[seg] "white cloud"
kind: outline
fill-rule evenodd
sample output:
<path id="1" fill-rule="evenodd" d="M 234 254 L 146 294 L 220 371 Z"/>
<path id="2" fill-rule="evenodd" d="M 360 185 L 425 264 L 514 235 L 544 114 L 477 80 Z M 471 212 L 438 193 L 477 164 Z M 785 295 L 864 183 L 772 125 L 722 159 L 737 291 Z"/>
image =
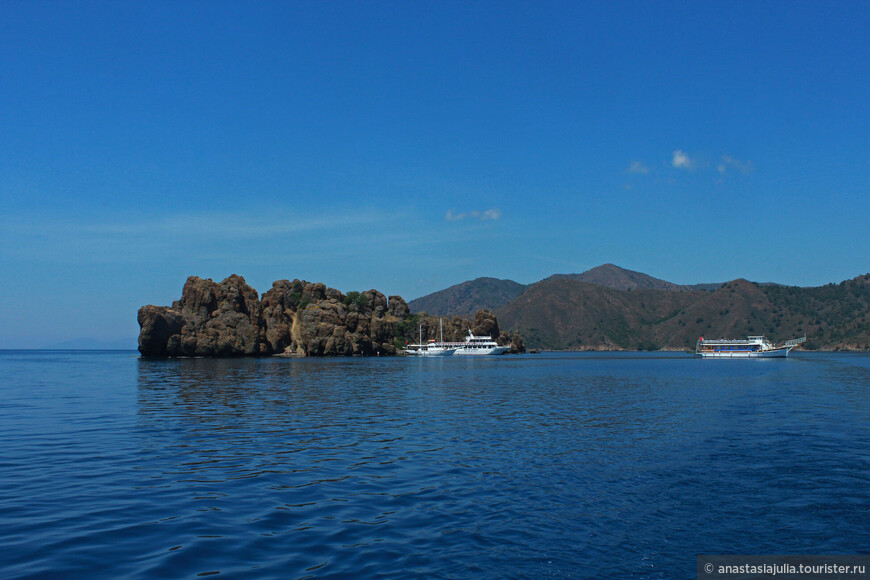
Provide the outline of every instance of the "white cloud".
<path id="1" fill-rule="evenodd" d="M 744 174 L 750 173 L 753 169 L 753 165 L 751 161 L 744 161 L 736 159 L 728 155 L 722 155 L 718 167 L 719 174 L 724 176 L 724 175 L 728 170 L 732 168 Z"/>
<path id="2" fill-rule="evenodd" d="M 643 174 L 648 174 L 650 170 L 647 165 L 640 161 L 633 161 L 627 170 L 628 173 Z"/>
<path id="3" fill-rule="evenodd" d="M 696 165 L 695 161 L 690 158 L 684 151 L 680 150 L 674 150 L 672 158 L 672 167 L 680 169 L 693 169 Z"/>
<path id="4" fill-rule="evenodd" d="M 445 217 L 447 221 L 457 221 L 465 219 L 474 219 L 483 221 L 488 220 L 498 220 L 501 216 L 501 211 L 495 207 L 482 212 L 476 211 L 457 213 L 452 209 L 448 210 Z"/>

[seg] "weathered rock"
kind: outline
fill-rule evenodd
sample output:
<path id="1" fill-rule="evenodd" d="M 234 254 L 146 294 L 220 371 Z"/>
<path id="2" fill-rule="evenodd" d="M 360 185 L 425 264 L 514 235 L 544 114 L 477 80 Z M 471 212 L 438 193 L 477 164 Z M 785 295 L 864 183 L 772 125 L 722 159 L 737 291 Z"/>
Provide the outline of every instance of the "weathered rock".
<path id="1" fill-rule="evenodd" d="M 353 354 L 368 355 L 373 353 L 371 334 L 371 321 L 369 317 L 359 312 L 357 305 L 351 305 L 351 309 L 348 313 L 345 322 L 351 347 Z"/>
<path id="2" fill-rule="evenodd" d="M 259 353 L 259 301 L 256 291 L 246 284 L 243 277 L 232 275 L 219 284 L 193 276 L 189 277 L 184 286 L 181 300 L 175 302 L 172 309 L 147 306 L 140 310 L 140 352 L 147 356 L 249 356 Z"/>
<path id="3" fill-rule="evenodd" d="M 383 318 L 379 318 L 373 317 L 371 324 L 371 338 L 373 354 L 380 355 L 384 354 L 389 355 L 395 354 L 396 350 L 393 341 L 394 336 L 393 327 L 393 323 Z"/>
<path id="4" fill-rule="evenodd" d="M 368 304 L 368 307 L 371 311 L 372 318 L 382 318 L 386 315 L 388 308 L 388 302 L 386 296 L 377 290 L 372 289 L 361 293 L 361 297 L 364 302 Z"/>
<path id="5" fill-rule="evenodd" d="M 508 346 L 509 348 L 508 352 L 512 354 L 520 354 L 525 352 L 525 348 L 523 340 L 519 333 L 515 331 L 512 335 L 509 331 L 501 330 L 497 342 L 501 346 Z"/>
<path id="6" fill-rule="evenodd" d="M 303 286 L 302 295 L 302 299 L 303 303 L 315 303 L 325 299 L 327 287 L 322 283 L 308 283 Z"/>
<path id="7" fill-rule="evenodd" d="M 335 300 L 340 302 L 344 300 L 344 295 L 339 291 L 333 288 L 326 288 L 326 298 L 328 299 Z"/>
<path id="8" fill-rule="evenodd" d="M 476 312 L 474 322 L 472 329 L 473 333 L 477 336 L 489 336 L 495 339 L 499 339 L 500 331 L 495 314 L 487 310 L 480 310 Z"/>
<path id="9" fill-rule="evenodd" d="M 463 342 L 469 334 L 472 329 L 472 323 L 468 320 L 457 315 L 458 316 L 453 316 L 444 321 L 444 332 L 445 340 L 453 342 Z"/>
<path id="10" fill-rule="evenodd" d="M 144 356 L 159 357 L 173 356 L 177 354 L 180 342 L 179 334 L 184 324 L 182 312 L 170 308 L 151 305 L 146 305 L 138 310 L 138 322 L 141 328 L 138 343 L 139 352 Z M 174 336 L 174 341 L 170 348 L 170 340 Z"/>
<path id="11" fill-rule="evenodd" d="M 400 296 L 389 296 L 388 301 L 388 311 L 390 315 L 403 320 L 410 314 L 410 310 L 405 300 Z"/>
<path id="12" fill-rule="evenodd" d="M 344 305 L 335 300 L 324 300 L 314 304 L 309 304 L 303 311 L 299 312 L 300 336 L 300 346 L 304 353 L 314 356 L 333 355 L 344 355 L 353 354 L 350 350 L 350 341 L 346 336 L 346 319 L 347 313 Z"/>
<path id="13" fill-rule="evenodd" d="M 510 341 L 510 348 L 509 352 L 513 354 L 518 354 L 525 353 L 526 349 L 525 350 L 524 342 L 518 331 L 514 331 Z"/>
<path id="14" fill-rule="evenodd" d="M 286 280 L 280 280 L 273 283 L 272 288 L 264 294 L 260 302 L 260 354 L 267 354 L 283 353 L 292 346 L 292 329 L 295 317 L 295 309 L 301 294 L 301 285 L 298 286 L 297 294 L 294 295 L 294 284 Z"/>

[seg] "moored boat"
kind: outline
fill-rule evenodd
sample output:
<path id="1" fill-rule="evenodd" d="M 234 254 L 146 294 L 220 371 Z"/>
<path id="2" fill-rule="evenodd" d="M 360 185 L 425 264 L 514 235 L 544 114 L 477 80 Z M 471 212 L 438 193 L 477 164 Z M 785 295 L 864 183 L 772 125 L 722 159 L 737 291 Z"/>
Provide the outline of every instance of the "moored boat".
<path id="1" fill-rule="evenodd" d="M 707 339 L 700 337 L 696 344 L 696 355 L 705 358 L 785 358 L 793 348 L 806 341 L 806 337 L 792 339 L 779 344 L 771 343 L 765 336 L 748 336 L 746 340 L 740 339 Z"/>
<path id="2" fill-rule="evenodd" d="M 431 340 L 424 344 L 407 345 L 405 352 L 406 355 L 417 356 L 427 356 L 431 357 L 436 356 L 440 357 L 451 356 L 456 353 L 457 349 L 444 347 L 433 340 Z"/>
<path id="3" fill-rule="evenodd" d="M 501 346 L 489 336 L 475 336 L 471 330 L 463 343 L 443 343 L 447 346 L 456 348 L 455 355 L 499 355 L 509 351 L 509 346 Z"/>
<path id="4" fill-rule="evenodd" d="M 439 324 L 442 342 L 435 341 L 433 338 L 424 344 L 422 340 L 422 324 L 420 327 L 420 335 L 419 344 L 406 345 L 405 355 L 418 356 L 438 357 L 451 356 L 456 353 L 457 347 L 448 344 L 443 342 L 443 326 L 439 319 Z"/>

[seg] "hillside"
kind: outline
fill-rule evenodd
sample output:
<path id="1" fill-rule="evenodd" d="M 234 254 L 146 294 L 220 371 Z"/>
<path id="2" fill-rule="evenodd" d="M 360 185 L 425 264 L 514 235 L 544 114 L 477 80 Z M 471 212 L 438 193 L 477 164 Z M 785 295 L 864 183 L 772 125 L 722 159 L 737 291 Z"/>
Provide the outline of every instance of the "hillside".
<path id="1" fill-rule="evenodd" d="M 625 269 L 612 264 L 604 264 L 579 274 L 555 274 L 544 280 L 565 279 L 599 285 L 618 290 L 653 289 L 675 291 L 683 291 L 689 288 L 655 278 L 646 274 Z"/>
<path id="2" fill-rule="evenodd" d="M 512 281 L 484 277 L 458 284 L 408 302 L 411 312 L 424 312 L 434 315 L 469 315 L 481 309 L 494 310 L 504 306 L 531 286 Z M 612 264 L 604 264 L 579 274 L 555 274 L 544 280 L 567 279 L 606 287 L 618 290 L 654 289 L 681 292 L 696 290 L 713 290 L 722 285 L 718 283 L 687 285 L 679 285 L 638 272 L 625 269 Z"/>
<path id="3" fill-rule="evenodd" d="M 520 329 L 527 347 L 551 349 L 643 349 L 658 348 L 650 331 L 653 325 L 690 304 L 693 297 L 689 293 L 658 290 L 625 291 L 567 278 L 550 278 L 533 285 L 515 300 L 496 311 L 504 328 Z"/>
<path id="4" fill-rule="evenodd" d="M 429 314 L 446 316 L 457 315 L 467 316 L 479 310 L 493 310 L 506 304 L 521 294 L 528 287 L 513 281 L 484 277 L 470 281 L 464 282 L 414 300 L 408 303 L 411 312 L 425 312 Z"/>
<path id="5" fill-rule="evenodd" d="M 518 297 L 496 311 L 503 327 L 519 331 L 529 348 L 566 349 L 680 349 L 693 347 L 698 336 L 717 337 L 740 337 L 750 334 L 764 334 L 777 341 L 807 334 L 807 348 L 866 350 L 870 345 L 870 274 L 847 281 L 816 288 L 802 288 L 758 284 L 740 279 L 724 284 L 714 291 L 657 289 L 619 290 L 566 277 L 552 277 L 531 286 Z"/>

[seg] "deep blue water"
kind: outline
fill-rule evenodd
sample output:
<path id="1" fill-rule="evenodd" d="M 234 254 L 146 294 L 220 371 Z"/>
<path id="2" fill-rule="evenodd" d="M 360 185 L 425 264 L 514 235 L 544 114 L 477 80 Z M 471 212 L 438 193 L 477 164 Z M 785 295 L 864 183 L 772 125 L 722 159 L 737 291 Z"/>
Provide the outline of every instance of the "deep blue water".
<path id="1" fill-rule="evenodd" d="M 0 577 L 191 577 L 213 573 L 231 577 L 542 578 L 695 578 L 696 554 L 870 554 L 870 355 L 799 353 L 786 360 L 701 360 L 680 354 L 549 354 L 499 357 L 204 360 L 149 361 L 131 352 L 0 351 Z"/>

